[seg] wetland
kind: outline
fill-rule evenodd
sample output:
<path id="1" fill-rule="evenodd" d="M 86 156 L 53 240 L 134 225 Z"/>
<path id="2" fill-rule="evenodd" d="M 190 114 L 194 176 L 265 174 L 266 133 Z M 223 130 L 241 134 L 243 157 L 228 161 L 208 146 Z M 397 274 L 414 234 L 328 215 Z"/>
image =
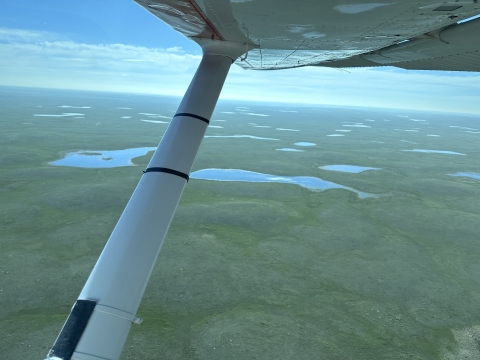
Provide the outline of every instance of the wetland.
<path id="1" fill-rule="evenodd" d="M 121 359 L 373 359 L 451 360 L 480 358 L 475 340 L 480 334 L 480 240 L 480 180 L 480 134 L 470 129 L 480 129 L 480 116 L 435 112 L 232 101 L 220 99 L 211 121 L 227 119 L 219 128 L 209 128 L 192 169 L 192 179 L 187 185 L 137 314 L 144 322 L 131 328 Z M 173 97 L 1 87 L 0 100 L 0 324 L 0 355 L 6 359 L 43 359 L 58 334 L 121 213 L 167 126 L 140 120 L 165 121 L 174 114 L 181 99 Z M 207 169 L 237 169 L 272 181 L 218 181 L 193 178 Z M 50 163 L 76 154 L 103 164 L 113 164 L 120 149 L 143 149 L 122 159 L 122 164 L 109 167 L 54 166 Z M 345 187 L 318 192 L 292 183 L 296 176 L 320 180 Z M 344 164 L 378 169 L 355 173 L 321 167 Z M 344 127 L 344 137 L 328 137 Z M 254 119 L 262 124 L 257 127 L 248 124 Z M 374 195 L 362 199 L 357 192 Z"/>

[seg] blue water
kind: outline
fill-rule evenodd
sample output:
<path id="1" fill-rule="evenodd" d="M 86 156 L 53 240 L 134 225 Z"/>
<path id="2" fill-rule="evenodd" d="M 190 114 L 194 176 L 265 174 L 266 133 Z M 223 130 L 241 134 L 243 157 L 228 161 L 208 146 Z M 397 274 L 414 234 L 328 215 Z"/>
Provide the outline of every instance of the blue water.
<path id="1" fill-rule="evenodd" d="M 313 190 L 343 189 L 355 192 L 362 199 L 375 196 L 373 195 L 358 191 L 352 188 L 341 185 L 314 177 L 291 176 L 278 176 L 242 170 L 236 169 L 204 169 L 191 173 L 190 178 L 195 179 L 219 181 L 246 182 L 270 182 L 294 184 Z"/>
<path id="2" fill-rule="evenodd" d="M 149 152 L 157 149 L 154 147 L 145 147 L 141 148 L 135 148 L 120 150 L 104 150 L 84 151 L 84 150 L 75 152 L 67 153 L 64 158 L 49 163 L 50 165 L 59 166 L 64 166 L 86 168 L 109 168 L 127 166 L 131 166 L 135 165 L 130 161 L 134 158 L 145 155 Z"/>
<path id="3" fill-rule="evenodd" d="M 318 168 L 325 170 L 352 173 L 359 173 L 370 170 L 378 170 L 381 168 L 368 167 L 349 165 L 325 165 L 327 166 L 322 166 Z"/>
<path id="4" fill-rule="evenodd" d="M 466 177 L 471 178 L 476 180 L 480 180 L 480 173 L 470 173 L 462 172 L 458 172 L 454 174 L 448 174 L 449 176 L 462 177 Z"/>
<path id="5" fill-rule="evenodd" d="M 267 117 L 271 116 L 267 114 L 256 113 L 246 112 L 245 114 L 253 116 Z M 243 111 L 247 111 L 245 110 L 238 109 L 236 110 Z"/>
<path id="6" fill-rule="evenodd" d="M 92 107 L 90 106 L 72 106 L 66 105 L 57 106 L 60 108 L 68 108 L 85 109 L 89 109 Z"/>
<path id="7" fill-rule="evenodd" d="M 83 116 L 86 114 L 80 113 L 63 113 L 61 114 L 35 114 L 32 116 L 39 117 L 66 117 L 79 116 Z"/>
<path id="8" fill-rule="evenodd" d="M 275 149 L 279 151 L 292 152 L 304 152 L 304 150 L 302 150 L 291 148 L 282 148 L 278 149 Z"/>
<path id="9" fill-rule="evenodd" d="M 457 126 L 448 126 L 451 128 L 456 128 L 465 130 L 478 131 L 478 129 L 471 128 L 467 127 Z"/>
<path id="10" fill-rule="evenodd" d="M 315 143 L 307 142 L 298 142 L 293 145 L 302 146 L 313 146 L 317 145 Z"/>
<path id="11" fill-rule="evenodd" d="M 464 155 L 466 154 L 450 151 L 438 150 L 420 149 L 414 149 L 412 150 L 403 150 L 401 151 L 409 152 L 413 152 L 432 153 L 445 154 L 460 155 Z"/>
<path id="12" fill-rule="evenodd" d="M 249 135 L 208 135 L 204 137 L 207 138 L 247 138 L 261 140 L 280 140 L 275 138 L 270 138 L 260 137 Z"/>
<path id="13" fill-rule="evenodd" d="M 141 119 L 140 121 L 151 123 L 157 123 L 164 124 L 168 124 L 168 122 L 164 121 L 155 120 L 151 120 Z"/>
<path id="14" fill-rule="evenodd" d="M 345 127 L 350 127 L 365 128 L 371 128 L 371 126 L 364 125 L 360 123 L 361 124 L 355 124 L 341 125 Z"/>

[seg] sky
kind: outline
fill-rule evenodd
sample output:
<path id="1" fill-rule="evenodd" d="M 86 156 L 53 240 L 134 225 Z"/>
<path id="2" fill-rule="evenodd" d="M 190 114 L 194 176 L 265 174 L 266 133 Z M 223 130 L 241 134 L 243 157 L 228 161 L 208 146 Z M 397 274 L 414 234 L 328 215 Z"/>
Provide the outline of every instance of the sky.
<path id="1" fill-rule="evenodd" d="M 183 36 L 142 8 L 132 0 L 0 0 L 0 85 L 156 94 L 182 96 L 186 90 L 201 59 L 201 48 L 194 42 Z M 480 115 L 480 73 L 422 71 L 408 71 L 390 67 L 341 70 L 317 67 L 310 67 L 273 71 L 260 71 L 244 70 L 233 64 L 220 97 L 226 99 L 322 104 L 348 106 L 358 106 L 472 113 Z"/>

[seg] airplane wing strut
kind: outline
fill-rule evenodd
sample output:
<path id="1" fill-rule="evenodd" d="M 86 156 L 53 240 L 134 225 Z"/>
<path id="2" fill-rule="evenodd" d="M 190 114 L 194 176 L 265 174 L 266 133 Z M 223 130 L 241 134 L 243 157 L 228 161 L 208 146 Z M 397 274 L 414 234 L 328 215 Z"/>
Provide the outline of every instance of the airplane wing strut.
<path id="1" fill-rule="evenodd" d="M 244 44 L 215 40 L 204 40 L 204 54 L 198 69 L 176 113 L 170 123 L 160 143 L 101 254 L 60 334 L 46 358 L 52 360 L 63 359 L 87 360 L 102 359 L 119 359 L 122 350 L 132 324 L 140 322 L 135 315 L 139 306 L 156 260 L 185 186 L 188 181 L 190 171 L 219 96 L 230 67 L 234 60 L 244 52 L 245 48 Z M 89 314 L 78 310 L 86 304 L 91 305 Z"/>

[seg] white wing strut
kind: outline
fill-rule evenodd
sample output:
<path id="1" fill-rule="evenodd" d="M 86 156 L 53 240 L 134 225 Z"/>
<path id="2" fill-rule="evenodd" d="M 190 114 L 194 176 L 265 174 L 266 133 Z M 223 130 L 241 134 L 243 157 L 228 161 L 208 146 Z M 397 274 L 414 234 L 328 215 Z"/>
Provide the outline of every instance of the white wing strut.
<path id="1" fill-rule="evenodd" d="M 132 323 L 142 322 L 135 315 L 182 193 L 189 178 L 190 171 L 232 62 L 246 50 L 244 44 L 212 40 L 204 40 L 203 45 L 204 55 L 196 73 L 179 107 L 150 162 L 108 241 L 56 341 L 46 359 L 63 359 L 87 360 L 102 359 L 114 360 L 119 358 Z"/>

